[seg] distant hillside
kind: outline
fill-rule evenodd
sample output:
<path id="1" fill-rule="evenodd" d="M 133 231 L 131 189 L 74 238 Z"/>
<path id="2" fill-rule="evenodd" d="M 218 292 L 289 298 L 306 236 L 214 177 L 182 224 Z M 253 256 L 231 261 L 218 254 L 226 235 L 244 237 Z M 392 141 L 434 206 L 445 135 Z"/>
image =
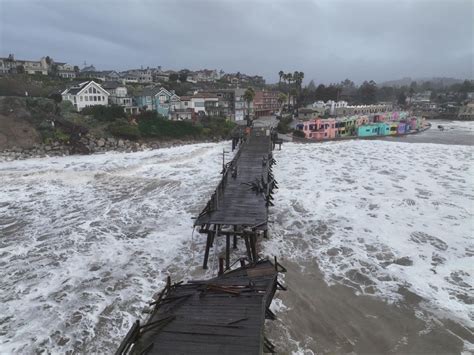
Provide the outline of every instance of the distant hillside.
<path id="1" fill-rule="evenodd" d="M 440 88 L 449 86 L 454 84 L 461 83 L 465 80 L 464 79 L 460 79 L 445 77 L 434 77 L 416 78 L 404 77 L 406 78 L 396 80 L 386 81 L 378 84 L 379 87 L 386 86 L 395 87 L 408 86 L 415 81 L 419 84 L 426 82 L 431 82 L 434 87 Z"/>

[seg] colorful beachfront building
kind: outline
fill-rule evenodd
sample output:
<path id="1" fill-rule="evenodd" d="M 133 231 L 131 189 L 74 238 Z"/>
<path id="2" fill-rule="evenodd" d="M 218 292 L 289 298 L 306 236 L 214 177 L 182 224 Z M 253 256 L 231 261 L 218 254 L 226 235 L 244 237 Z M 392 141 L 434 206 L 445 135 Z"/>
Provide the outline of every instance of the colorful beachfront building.
<path id="1" fill-rule="evenodd" d="M 336 120 L 333 118 L 326 119 L 318 118 L 299 123 L 296 125 L 296 129 L 300 130 L 305 134 L 305 138 L 309 139 L 318 140 L 323 140 L 336 138 L 337 129 L 336 128 Z"/>
<path id="2" fill-rule="evenodd" d="M 405 122 L 399 122 L 397 129 L 397 134 L 405 134 L 409 132 L 410 126 Z"/>
<path id="3" fill-rule="evenodd" d="M 384 122 L 378 122 L 376 123 L 365 124 L 363 125 L 358 127 L 357 130 L 357 136 L 362 137 L 368 137 L 390 135 L 391 125 Z"/>
<path id="4" fill-rule="evenodd" d="M 407 120 L 409 127 L 410 125 L 410 130 L 417 130 L 422 129 L 425 125 L 425 118 L 423 117 L 412 117 Z"/>
<path id="5" fill-rule="evenodd" d="M 386 124 L 389 126 L 389 134 L 391 135 L 395 135 L 399 132 L 398 131 L 399 122 L 391 122 Z"/>
<path id="6" fill-rule="evenodd" d="M 335 123 L 336 133 L 336 137 L 344 137 L 351 136 L 355 135 L 356 131 L 357 123 L 357 116 L 353 116 L 349 117 L 346 117 L 338 119 L 336 119 L 336 125 Z"/>
<path id="7" fill-rule="evenodd" d="M 347 117 L 322 119 L 318 117 L 305 121 L 301 121 L 296 125 L 296 129 L 302 131 L 307 139 L 320 140 L 326 140 L 341 137 L 341 138 L 355 136 L 363 137 L 384 136 L 401 134 L 405 134 L 412 130 L 416 130 L 421 129 L 424 125 L 423 118 L 416 117 L 408 118 L 408 113 L 403 111 L 399 112 L 385 112 L 372 115 L 356 115 Z"/>

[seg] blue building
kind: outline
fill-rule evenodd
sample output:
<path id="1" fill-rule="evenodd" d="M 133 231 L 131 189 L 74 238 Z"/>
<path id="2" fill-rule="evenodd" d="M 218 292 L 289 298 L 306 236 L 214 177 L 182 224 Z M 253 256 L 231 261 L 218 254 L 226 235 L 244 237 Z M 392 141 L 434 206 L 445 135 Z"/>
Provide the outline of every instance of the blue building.
<path id="1" fill-rule="evenodd" d="M 357 128 L 357 136 L 362 137 L 381 136 L 386 135 L 390 135 L 390 124 L 384 123 L 386 122 L 377 122 L 379 123 L 366 124 L 362 125 Z"/>
<path id="2" fill-rule="evenodd" d="M 172 114 L 172 112 L 180 108 L 180 97 L 173 92 L 161 87 L 153 87 L 149 88 L 145 88 L 134 97 L 137 105 L 141 110 L 155 110 L 161 115 L 167 118 Z"/>

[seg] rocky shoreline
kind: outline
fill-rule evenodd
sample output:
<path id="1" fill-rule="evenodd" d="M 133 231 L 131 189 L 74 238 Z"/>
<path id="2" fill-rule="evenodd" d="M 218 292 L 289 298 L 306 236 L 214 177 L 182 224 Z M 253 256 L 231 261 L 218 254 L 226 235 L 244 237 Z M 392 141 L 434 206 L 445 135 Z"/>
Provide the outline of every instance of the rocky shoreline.
<path id="1" fill-rule="evenodd" d="M 134 152 L 155 149 L 166 148 L 190 144 L 216 142 L 220 139 L 204 140 L 192 140 L 192 139 L 157 141 L 131 141 L 127 139 L 113 138 L 98 138 L 86 135 L 74 142 L 67 142 L 55 141 L 48 143 L 36 144 L 31 147 L 24 148 L 20 147 L 14 147 L 0 151 L 0 162 L 5 161 L 22 160 L 36 158 L 57 156 L 84 155 L 108 152 L 108 151 L 127 152 Z"/>

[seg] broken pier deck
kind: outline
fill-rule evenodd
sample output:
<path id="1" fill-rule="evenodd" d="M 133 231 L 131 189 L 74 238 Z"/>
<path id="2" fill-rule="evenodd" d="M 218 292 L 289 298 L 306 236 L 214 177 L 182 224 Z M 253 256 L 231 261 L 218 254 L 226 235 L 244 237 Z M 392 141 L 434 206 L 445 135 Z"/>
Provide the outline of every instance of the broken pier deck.
<path id="1" fill-rule="evenodd" d="M 275 319 L 269 307 L 277 288 L 284 289 L 278 281 L 278 272 L 286 270 L 275 260 L 275 264 L 265 259 L 253 264 L 244 265 L 242 260 L 242 267 L 227 272 L 212 279 L 200 281 L 191 281 L 186 284 L 178 283 L 172 284 L 169 278 L 165 288 L 153 304 L 154 308 L 147 322 L 141 326 L 138 320 L 130 330 L 117 351 L 116 355 L 131 354 L 259 354 L 265 352 L 274 352 L 273 346 L 263 335 L 265 318 Z"/>

